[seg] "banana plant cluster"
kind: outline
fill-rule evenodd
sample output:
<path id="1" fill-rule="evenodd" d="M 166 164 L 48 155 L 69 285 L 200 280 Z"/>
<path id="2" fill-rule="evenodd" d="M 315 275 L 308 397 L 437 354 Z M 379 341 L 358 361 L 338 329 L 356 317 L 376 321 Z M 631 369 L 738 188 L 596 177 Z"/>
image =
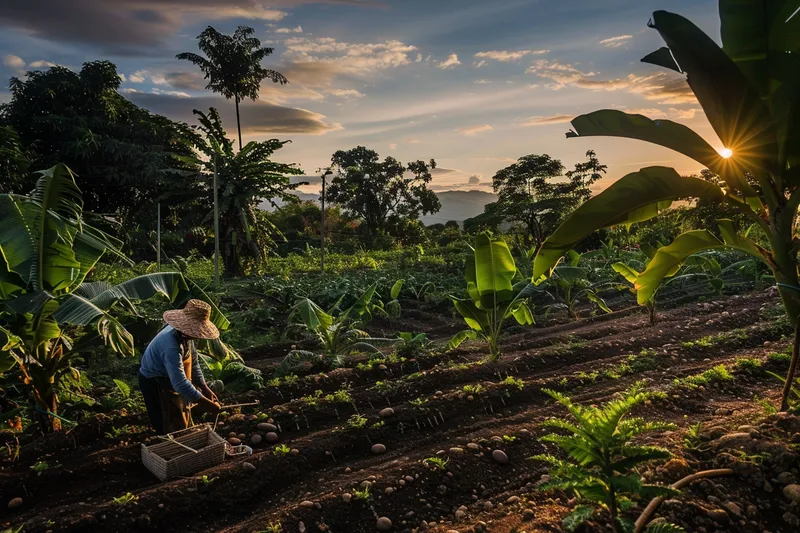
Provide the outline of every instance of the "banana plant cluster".
<path id="1" fill-rule="evenodd" d="M 287 375 L 305 363 L 331 368 L 343 365 L 347 356 L 353 353 L 369 353 L 380 356 L 381 352 L 374 343 L 390 343 L 393 339 L 373 338 L 365 331 L 358 327 L 361 322 L 369 317 L 373 299 L 376 292 L 377 283 L 373 283 L 361 294 L 350 307 L 341 310 L 341 303 L 346 295 L 342 295 L 336 303 L 327 311 L 308 298 L 301 298 L 295 303 L 289 320 L 297 320 L 296 324 L 314 337 L 320 348 L 321 354 L 306 350 L 292 350 L 283 360 L 277 370 L 278 375 Z"/>
<path id="2" fill-rule="evenodd" d="M 177 304 L 185 302 L 192 293 L 181 273 L 164 273 L 144 275 L 115 286 L 102 282 L 86 282 L 86 276 L 106 252 L 123 257 L 118 248 L 120 241 L 86 223 L 81 193 L 70 170 L 63 164 L 41 172 L 34 192 L 28 196 L 9 194 L 0 194 L 0 363 L 0 373 L 18 367 L 25 385 L 31 392 L 34 408 L 43 431 L 61 428 L 58 416 L 58 379 L 67 372 L 75 376 L 78 371 L 70 366 L 72 358 L 92 336 L 80 333 L 83 329 L 93 326 L 110 351 L 125 355 L 134 355 L 134 338 L 114 314 L 121 306 L 135 313 L 134 302 L 160 294 Z M 223 331 L 229 326 L 227 321 L 214 306 L 212 318 Z"/>
<path id="3" fill-rule="evenodd" d="M 579 319 L 578 306 L 580 302 L 586 300 L 605 313 L 612 312 L 598 291 L 603 284 L 593 284 L 589 279 L 589 269 L 580 267 L 581 254 L 570 249 L 567 264 L 561 264 L 554 268 L 550 276 L 545 283 L 545 286 L 549 286 L 562 307 L 565 307 L 569 316 L 574 319 Z"/>
<path id="4" fill-rule="evenodd" d="M 471 253 L 467 255 L 465 273 L 468 298 L 464 299 L 451 296 L 455 308 L 470 328 L 455 335 L 448 344 L 449 349 L 456 348 L 466 340 L 480 338 L 488 342 L 489 360 L 496 361 L 501 357 L 498 341 L 505 319 L 512 317 L 521 325 L 529 325 L 534 323 L 533 313 L 527 301 L 536 289 L 531 283 L 513 283 L 517 270 L 513 257 L 506 243 L 500 238 L 484 233 L 475 237 L 475 245 Z"/>
<path id="5" fill-rule="evenodd" d="M 722 179 L 722 186 L 693 177 L 682 177 L 672 168 L 653 165 L 627 175 L 576 209 L 540 249 L 534 262 L 534 280 L 546 275 L 569 249 L 598 229 L 621 224 L 630 224 L 650 219 L 679 199 L 698 199 L 729 204 L 762 230 L 770 243 L 764 248 L 737 230 L 730 221 L 719 221 L 722 240 L 706 230 L 690 231 L 659 252 L 636 281 L 639 303 L 648 302 L 663 277 L 689 256 L 700 251 L 724 247 L 738 249 L 765 262 L 773 272 L 790 321 L 796 322 L 800 316 L 800 275 L 798 260 L 800 241 L 795 240 L 800 190 L 800 20 L 795 0 L 719 0 L 722 47 L 682 15 L 656 10 L 649 25 L 660 33 L 667 46 L 648 55 L 642 60 L 684 75 L 723 146 L 719 152 L 689 127 L 667 120 L 652 120 L 642 115 L 613 110 L 601 110 L 574 118 L 568 138 L 611 136 L 642 140 L 675 150 L 708 168 Z M 786 383 L 791 383 L 799 357 L 795 352 Z M 785 387 L 783 408 L 789 392 Z"/>

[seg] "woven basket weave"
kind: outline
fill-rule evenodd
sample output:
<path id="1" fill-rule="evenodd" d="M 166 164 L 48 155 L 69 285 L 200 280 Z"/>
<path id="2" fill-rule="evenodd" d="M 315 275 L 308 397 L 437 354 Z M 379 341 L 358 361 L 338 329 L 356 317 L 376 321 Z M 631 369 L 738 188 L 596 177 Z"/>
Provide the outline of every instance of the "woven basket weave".
<path id="1" fill-rule="evenodd" d="M 185 475 L 193 474 L 199 471 L 222 463 L 225 457 L 226 443 L 209 425 L 199 425 L 169 434 L 176 442 L 165 441 L 149 446 L 142 444 L 142 461 L 147 468 L 162 481 Z M 194 453 L 175 443 L 180 443 L 198 451 Z"/>

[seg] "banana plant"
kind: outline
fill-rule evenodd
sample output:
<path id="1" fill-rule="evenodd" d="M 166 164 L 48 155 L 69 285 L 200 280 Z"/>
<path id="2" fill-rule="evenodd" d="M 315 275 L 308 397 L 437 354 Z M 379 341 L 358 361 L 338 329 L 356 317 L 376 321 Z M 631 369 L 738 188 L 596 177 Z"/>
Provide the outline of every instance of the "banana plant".
<path id="1" fill-rule="evenodd" d="M 399 300 L 400 293 L 405 282 L 405 279 L 398 279 L 393 285 L 390 290 L 390 294 L 391 300 L 384 305 L 384 310 L 389 318 L 399 318 L 401 313 L 401 306 Z"/>
<path id="2" fill-rule="evenodd" d="M 493 362 L 499 360 L 501 354 L 498 343 L 503 324 L 507 318 L 512 317 L 521 325 L 529 325 L 534 323 L 532 311 L 526 300 L 536 291 L 532 283 L 512 284 L 517 271 L 513 257 L 506 243 L 500 238 L 484 233 L 476 236 L 472 253 L 467 255 L 465 274 L 468 298 L 464 299 L 451 296 L 455 308 L 464 319 L 469 328 L 456 334 L 448 343 L 448 349 L 454 349 L 467 340 L 481 338 L 488 343 L 488 359 Z"/>
<path id="3" fill-rule="evenodd" d="M 608 313 L 612 312 L 604 300 L 597 291 L 598 286 L 589 282 L 589 269 L 578 266 L 582 256 L 572 249 L 569 253 L 569 263 L 559 265 L 555 268 L 545 284 L 551 288 L 556 300 L 560 301 L 559 305 L 567 310 L 569 316 L 575 320 L 579 319 L 578 306 L 581 301 L 585 299 L 597 306 L 602 311 Z"/>
<path id="4" fill-rule="evenodd" d="M 377 283 L 373 283 L 363 292 L 350 307 L 340 311 L 340 307 L 344 294 L 327 312 L 307 297 L 300 299 L 295 303 L 289 320 L 300 320 L 294 324 L 309 332 L 317 341 L 321 350 L 321 355 L 307 350 L 292 350 L 283 360 L 276 371 L 278 375 L 287 375 L 305 363 L 326 368 L 335 368 L 343 365 L 348 355 L 358 352 L 368 352 L 378 356 L 382 355 L 375 343 L 391 343 L 393 339 L 374 338 L 358 327 L 362 321 L 369 316 L 371 303 L 375 294 Z"/>
<path id="5" fill-rule="evenodd" d="M 800 109 L 800 18 L 795 0 L 719 0 L 722 47 L 686 18 L 666 11 L 655 11 L 649 25 L 658 31 L 667 45 L 643 58 L 645 62 L 683 74 L 723 145 L 719 152 L 689 127 L 667 120 L 652 120 L 642 115 L 613 110 L 601 110 L 574 118 L 568 138 L 612 136 L 641 140 L 669 148 L 697 161 L 722 178 L 722 185 L 680 175 L 672 168 L 657 166 L 643 168 L 625 176 L 571 213 L 563 225 L 546 240 L 535 259 L 533 279 L 543 277 L 556 265 L 562 255 L 599 228 L 645 221 L 659 214 L 676 200 L 697 198 L 730 205 L 763 230 L 769 244 L 763 247 L 738 231 L 727 221 L 720 240 L 708 231 L 691 231 L 679 237 L 684 241 L 680 249 L 661 250 L 639 278 L 647 280 L 648 290 L 637 289 L 640 303 L 647 300 L 658 283 L 657 277 L 666 275 L 676 262 L 704 249 L 726 247 L 738 249 L 764 261 L 773 272 L 788 318 L 795 323 L 800 316 L 800 271 L 798 261 L 800 242 L 796 240 L 800 194 Z M 786 383 L 792 383 L 800 352 L 794 352 Z M 782 409 L 786 410 L 789 386 L 783 390 Z M 681 256 L 667 255 L 679 251 Z"/>
<path id="6" fill-rule="evenodd" d="M 86 276 L 105 253 L 121 256 L 118 240 L 86 223 L 83 210 L 82 196 L 71 171 L 62 164 L 40 172 L 35 190 L 28 196 L 9 194 L 0 195 L 0 341 L 0 373 L 18 366 L 25 386 L 29 388 L 37 418 L 43 431 L 61 429 L 58 414 L 58 384 L 65 373 L 79 374 L 70 364 L 77 351 L 73 347 L 73 339 L 83 327 L 94 326 L 110 351 L 125 355 L 134 355 L 133 337 L 115 316 L 117 305 L 135 311 L 133 303 L 160 294 L 179 305 L 191 297 L 191 291 L 181 273 L 146 274 L 114 286 L 101 282 L 85 282 Z M 222 330 L 228 327 L 227 321 L 213 305 L 213 320 Z"/>

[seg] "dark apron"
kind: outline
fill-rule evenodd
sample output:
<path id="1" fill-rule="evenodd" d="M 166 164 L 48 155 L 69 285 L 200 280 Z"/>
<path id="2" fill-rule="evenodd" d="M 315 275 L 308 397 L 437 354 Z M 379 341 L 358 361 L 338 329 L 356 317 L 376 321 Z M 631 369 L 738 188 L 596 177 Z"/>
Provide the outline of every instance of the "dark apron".
<path id="1" fill-rule="evenodd" d="M 151 424 L 159 435 L 163 435 L 191 427 L 193 423 L 190 408 L 187 401 L 178 393 L 174 389 L 168 377 L 158 377 L 148 378 L 139 373 L 138 375 L 139 385 Z M 189 349 L 182 344 L 181 349 L 185 374 L 188 380 L 192 382 L 192 357 L 194 351 L 190 345 Z"/>

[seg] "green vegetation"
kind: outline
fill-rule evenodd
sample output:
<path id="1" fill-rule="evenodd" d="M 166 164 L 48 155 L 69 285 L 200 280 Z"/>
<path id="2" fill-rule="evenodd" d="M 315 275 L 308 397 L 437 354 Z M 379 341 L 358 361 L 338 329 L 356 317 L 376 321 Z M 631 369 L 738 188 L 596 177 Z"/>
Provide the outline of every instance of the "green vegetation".
<path id="1" fill-rule="evenodd" d="M 676 378 L 673 382 L 675 386 L 683 387 L 692 389 L 714 383 L 734 380 L 734 376 L 724 364 L 720 364 L 706 370 L 698 374 L 689 376 L 682 378 Z"/>
<path id="2" fill-rule="evenodd" d="M 544 391 L 567 409 L 573 420 L 551 419 L 545 422 L 544 426 L 564 431 L 568 434 L 549 434 L 539 440 L 557 445 L 567 454 L 566 460 L 546 453 L 531 458 L 549 463 L 552 481 L 540 486 L 541 490 L 554 489 L 574 491 L 581 500 L 606 508 L 610 514 L 615 532 L 627 531 L 629 524 L 619 516 L 621 501 L 627 497 L 647 499 L 675 494 L 674 490 L 661 486 L 643 484 L 636 468 L 649 462 L 668 459 L 672 455 L 663 448 L 633 444 L 631 440 L 644 433 L 675 428 L 673 424 L 647 421 L 628 415 L 635 406 L 665 395 L 644 391 L 641 382 L 625 391 L 619 399 L 612 400 L 600 407 L 586 407 L 574 403 L 567 397 L 550 389 Z M 593 515 L 580 504 L 564 523 L 572 529 Z"/>
<path id="3" fill-rule="evenodd" d="M 445 459 L 438 457 L 430 457 L 423 460 L 423 463 L 427 466 L 440 470 L 444 471 L 449 463 L 449 458 Z"/>
<path id="4" fill-rule="evenodd" d="M 129 492 L 121 496 L 113 498 L 112 503 L 117 506 L 123 507 L 132 504 L 138 504 L 139 497 Z"/>
<path id="5" fill-rule="evenodd" d="M 771 7 L 743 3 L 720 2 L 722 48 L 685 17 L 665 11 L 654 12 L 651 24 L 669 45 L 646 56 L 643 61 L 688 75 L 693 91 L 725 149 L 719 153 L 698 134 L 681 124 L 667 120 L 654 121 L 643 116 L 615 110 L 603 110 L 574 118 L 568 137 L 614 136 L 632 138 L 669 148 L 692 158 L 720 178 L 716 181 L 681 176 L 672 168 L 652 166 L 627 175 L 573 211 L 541 247 L 534 262 L 534 281 L 550 272 L 564 254 L 598 229 L 618 224 L 640 222 L 655 217 L 677 199 L 696 198 L 710 204 L 726 204 L 757 226 L 769 242 L 765 247 L 738 230 L 732 219 L 718 219 L 719 237 L 707 229 L 686 231 L 655 255 L 645 271 L 636 278 L 637 299 L 642 306 L 652 298 L 664 277 L 675 271 L 688 257 L 702 251 L 731 247 L 765 262 L 772 271 L 790 321 L 794 324 L 800 315 L 800 266 L 794 240 L 800 205 L 800 193 L 795 184 L 796 163 L 800 150 L 793 133 L 798 111 L 791 98 L 800 90 L 800 79 L 796 75 L 800 59 L 792 53 L 794 28 L 789 23 L 789 3 Z M 794 354 L 783 391 L 782 410 L 786 409 L 799 356 Z M 745 122 L 736 118 L 743 115 L 749 116 Z M 781 79 L 779 90 L 772 82 Z M 743 19 L 760 23 L 742 24 Z"/>
<path id="6" fill-rule="evenodd" d="M 501 330 L 505 319 L 512 316 L 520 325 L 533 324 L 533 314 L 526 300 L 535 290 L 531 284 L 523 284 L 522 288 L 511 284 L 517 272 L 514 260 L 505 242 L 500 238 L 496 238 L 484 233 L 475 237 L 475 246 L 472 253 L 467 255 L 465 277 L 467 284 L 468 299 L 451 297 L 456 309 L 470 328 L 455 335 L 448 344 L 450 349 L 457 347 L 466 340 L 480 337 L 488 343 L 490 361 L 498 361 L 501 355 L 498 343 Z"/>
<path id="7" fill-rule="evenodd" d="M 285 444 L 279 444 L 273 448 L 273 453 L 277 456 L 283 456 L 288 455 L 291 451 L 291 449 Z"/>

